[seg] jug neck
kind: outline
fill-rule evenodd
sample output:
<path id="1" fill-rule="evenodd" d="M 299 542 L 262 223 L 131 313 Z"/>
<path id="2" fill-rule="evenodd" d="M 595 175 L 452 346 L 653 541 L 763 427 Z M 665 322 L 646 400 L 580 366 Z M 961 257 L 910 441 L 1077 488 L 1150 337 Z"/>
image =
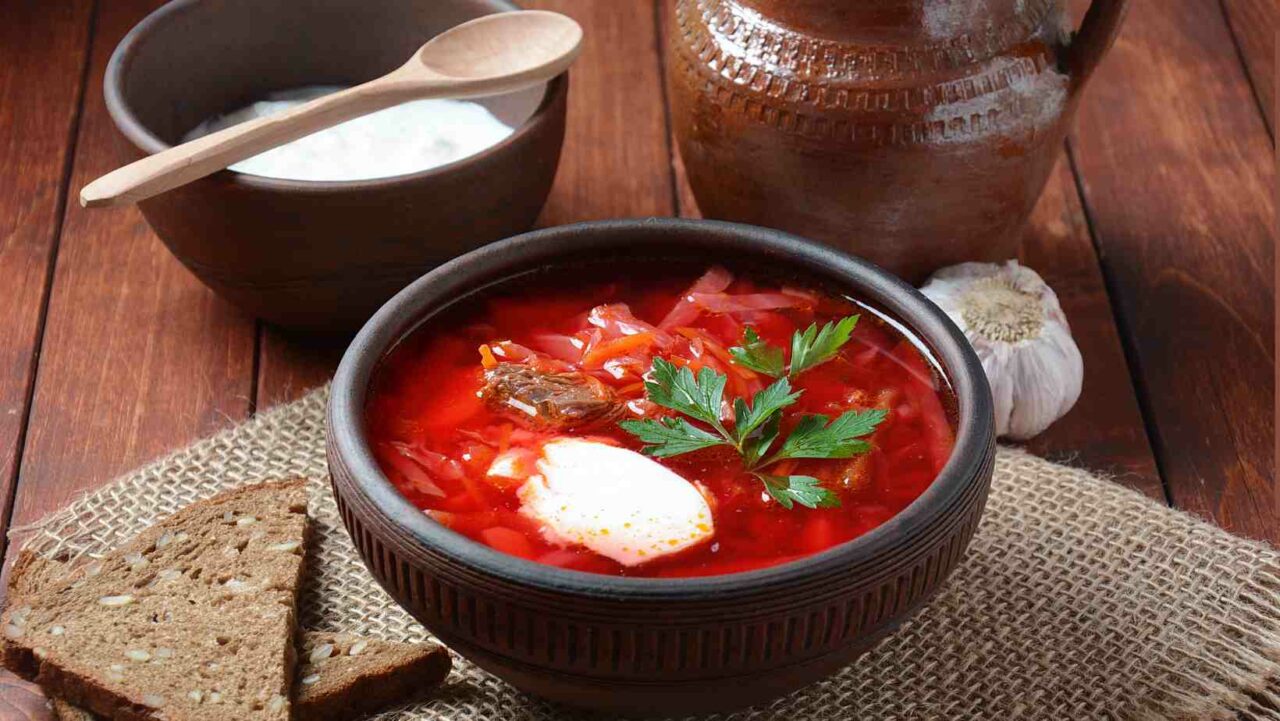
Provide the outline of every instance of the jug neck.
<path id="1" fill-rule="evenodd" d="M 757 12 L 765 19 L 806 35 L 839 42 L 874 45 L 913 45 L 946 41 L 1017 22 L 1031 3 L 1020 0 L 731 0 L 731 2 Z"/>

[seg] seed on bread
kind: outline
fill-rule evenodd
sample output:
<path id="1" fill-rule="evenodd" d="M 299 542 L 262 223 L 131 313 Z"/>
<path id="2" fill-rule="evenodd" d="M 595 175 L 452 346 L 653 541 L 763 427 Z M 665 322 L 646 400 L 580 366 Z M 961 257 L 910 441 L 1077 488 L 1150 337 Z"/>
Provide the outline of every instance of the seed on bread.
<path id="1" fill-rule="evenodd" d="M 313 664 L 328 658 L 333 655 L 334 648 L 332 644 L 328 643 L 323 643 L 313 648 L 308 655 L 308 660 Z"/>
<path id="2" fill-rule="evenodd" d="M 132 603 L 134 599 L 133 595 L 123 594 L 121 595 L 112 595 L 104 596 L 99 599 L 98 603 L 103 606 L 113 607 L 124 606 Z"/>

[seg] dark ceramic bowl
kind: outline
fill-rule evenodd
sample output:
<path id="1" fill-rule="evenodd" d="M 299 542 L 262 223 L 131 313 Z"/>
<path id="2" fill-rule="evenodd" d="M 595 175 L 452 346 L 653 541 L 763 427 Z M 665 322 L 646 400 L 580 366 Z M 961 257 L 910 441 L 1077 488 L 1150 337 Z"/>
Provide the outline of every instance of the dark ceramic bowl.
<path id="1" fill-rule="evenodd" d="M 333 487 L 344 523 L 369 569 L 393 598 L 454 650 L 521 689 L 578 707 L 638 714 L 676 714 L 728 709 L 759 703 L 807 685 L 843 667 L 923 605 L 961 559 L 982 512 L 992 472 L 994 441 L 991 395 L 978 360 L 954 324 L 915 290 L 867 262 L 777 231 L 726 223 L 654 219 L 589 223 L 537 231 L 469 253 L 419 279 L 382 308 L 358 334 L 337 371 L 328 412 L 327 451 Z M 505 279 L 586 259 L 622 268 L 630 260 L 726 263 L 732 267 L 795 275 L 869 301 L 910 328 L 930 349 L 951 382 L 957 400 L 958 434 L 953 456 L 932 486 L 903 512 L 862 537 L 804 559 L 758 571 L 688 579 L 623 578 L 563 570 L 502 554 L 440 526 L 404 499 L 381 472 L 367 445 L 363 416 L 371 374 L 391 347 L 435 313 Z"/>
<path id="2" fill-rule="evenodd" d="M 543 206 L 555 175 L 564 133 L 567 75 L 544 87 L 482 101 L 499 118 L 517 129 L 509 138 L 479 154 L 424 172 L 366 181 L 326 182 L 281 180 L 224 171 L 140 203 L 143 214 L 169 249 L 209 287 L 252 314 L 280 325 L 310 331 L 338 332 L 357 329 L 383 302 L 431 267 L 479 246 L 529 229 Z M 275 91 L 309 85 L 354 85 L 397 68 L 421 44 L 444 29 L 481 15 L 517 9 L 504 0 L 178 0 L 150 14 L 124 38 L 113 54 L 104 80 L 106 105 L 123 136 L 145 155 L 167 149 L 204 119 L 245 106 Z"/>

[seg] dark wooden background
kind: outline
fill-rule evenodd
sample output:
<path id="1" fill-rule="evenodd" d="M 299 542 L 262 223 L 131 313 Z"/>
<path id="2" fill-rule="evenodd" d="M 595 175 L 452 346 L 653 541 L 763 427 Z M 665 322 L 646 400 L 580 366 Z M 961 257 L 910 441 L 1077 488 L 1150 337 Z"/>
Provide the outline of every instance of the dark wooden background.
<path id="1" fill-rule="evenodd" d="M 1274 451 L 1274 132 L 1275 0 L 1135 0 L 1126 28 L 1085 95 L 1080 116 L 1026 235 L 1022 260 L 1043 273 L 1061 297 L 1085 357 L 1085 391 L 1075 410 L 1029 447 L 1037 453 L 1104 472 L 1159 501 L 1210 519 L 1235 533 L 1277 542 Z M 71 200 L 82 185 L 126 160 L 102 103 L 101 80 L 109 55 L 124 33 L 159 2 L 145 0 L 0 0 L 0 526 L 27 523 L 122 472 L 325 382 L 342 349 L 292 340 L 221 302 L 172 258 L 133 208 L 87 211 Z M 563 11 L 580 20 L 589 36 L 574 72 L 568 135 L 557 184 L 540 224 L 626 216 L 696 214 L 669 137 L 662 81 L 663 0 L 533 0 L 526 5 Z"/>

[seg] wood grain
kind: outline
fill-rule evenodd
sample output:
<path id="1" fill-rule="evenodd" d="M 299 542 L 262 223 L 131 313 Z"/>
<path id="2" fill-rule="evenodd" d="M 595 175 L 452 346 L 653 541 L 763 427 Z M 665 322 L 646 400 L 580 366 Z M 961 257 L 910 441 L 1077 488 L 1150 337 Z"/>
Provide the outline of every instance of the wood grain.
<path id="1" fill-rule="evenodd" d="M 55 252 L 59 220 L 66 195 L 66 172 L 79 110 L 92 8 L 90 0 L 51 4 L 24 2 L 6 4 L 5 19 L 0 25 L 0 149 L 0 242 L 0 276 L 3 280 L 4 313 L 0 313 L 0 531 L 4 531 L 16 476 L 42 328 L 50 269 Z"/>
<path id="2" fill-rule="evenodd" d="M 1049 459 L 1098 471 L 1163 503 L 1167 499 L 1145 429 L 1128 365 L 1068 158 L 1063 153 L 1038 203 L 1023 240 L 1018 260 L 1039 272 L 1058 295 L 1084 360 L 1085 377 L 1081 397 L 1071 411 L 1038 437 L 1025 444 L 1028 450 Z"/>
<path id="3" fill-rule="evenodd" d="M 1143 383 L 1140 391 L 1157 459 L 1175 506 L 1209 517 L 1234 533 L 1276 541 L 1280 536 L 1275 510 L 1274 419 L 1270 401 L 1274 396 L 1274 259 L 1273 148 L 1219 6 L 1200 0 L 1139 0 L 1119 41 L 1087 91 L 1072 144 L 1104 268 Z"/>
<path id="4" fill-rule="evenodd" d="M 1222 0 L 1230 28 L 1246 66 L 1254 90 L 1271 132 L 1274 138 L 1276 102 L 1276 77 L 1275 73 L 1277 32 L 1280 21 L 1280 11 L 1275 0 Z"/>
<path id="5" fill-rule="evenodd" d="M 264 410 L 278 404 L 298 399 L 308 391 L 324 384 L 331 378 L 346 347 L 347 339 L 317 339 L 292 335 L 263 324 L 260 334 L 256 405 L 258 410 Z"/>
<path id="6" fill-rule="evenodd" d="M 68 202 L 63 225 L 23 461 L 18 480 L 12 523 L 24 523 L 64 504 L 71 497 L 141 463 L 248 415 L 253 363 L 253 323 L 216 298 L 168 254 L 134 208 L 88 211 Z M 160 2 L 156 0 L 115 0 L 98 5 L 84 109 L 70 187 L 75 188 L 128 158 L 102 103 L 101 79 L 109 54 L 125 32 Z"/>
<path id="7" fill-rule="evenodd" d="M 567 134 L 556 182 L 537 225 L 548 226 L 596 219 L 673 214 L 673 202 L 665 121 L 660 84 L 659 62 L 652 0 L 611 0 L 607 3 L 578 0 L 532 0 L 523 4 L 526 8 L 558 11 L 577 19 L 585 31 L 583 51 L 571 71 Z M 298 397 L 306 390 L 328 380 L 341 355 L 340 343 L 290 338 L 269 327 L 263 332 L 259 355 L 258 408 L 263 408 Z"/>
<path id="8" fill-rule="evenodd" d="M 524 7 L 562 12 L 577 20 L 587 32 L 583 52 L 572 70 L 566 140 L 556 183 L 538 225 L 549 226 L 594 219 L 673 214 L 673 205 L 666 124 L 663 107 L 653 0 L 611 0 L 607 3 L 578 0 L 529 0 Z"/>

